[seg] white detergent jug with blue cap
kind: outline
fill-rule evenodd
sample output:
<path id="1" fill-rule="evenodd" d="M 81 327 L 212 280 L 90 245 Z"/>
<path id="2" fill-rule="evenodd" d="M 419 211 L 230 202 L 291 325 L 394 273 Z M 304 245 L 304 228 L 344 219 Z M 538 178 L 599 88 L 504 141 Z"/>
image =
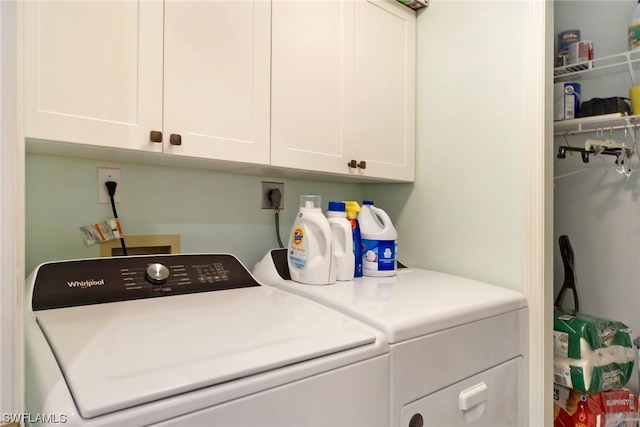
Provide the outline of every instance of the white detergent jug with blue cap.
<path id="1" fill-rule="evenodd" d="M 300 197 L 300 206 L 299 211 L 291 231 L 288 246 L 287 261 L 290 272 L 291 279 L 300 283 L 314 285 L 324 285 L 336 283 L 335 257 L 334 253 L 331 226 L 327 218 L 322 212 L 320 202 L 320 196 L 304 195 Z"/>
<path id="2" fill-rule="evenodd" d="M 372 201 L 365 200 L 358 215 L 358 220 L 360 227 L 363 251 L 363 275 L 376 277 L 393 276 L 397 274 L 397 232 L 393 225 L 391 220 L 385 211 L 375 206 Z"/>
<path id="3" fill-rule="evenodd" d="M 334 201 L 328 202 L 327 218 L 332 228 L 333 236 L 333 241 L 336 269 L 336 281 L 349 281 L 354 279 L 355 265 L 355 259 L 353 247 L 353 240 L 351 224 L 348 219 L 344 202 Z"/>

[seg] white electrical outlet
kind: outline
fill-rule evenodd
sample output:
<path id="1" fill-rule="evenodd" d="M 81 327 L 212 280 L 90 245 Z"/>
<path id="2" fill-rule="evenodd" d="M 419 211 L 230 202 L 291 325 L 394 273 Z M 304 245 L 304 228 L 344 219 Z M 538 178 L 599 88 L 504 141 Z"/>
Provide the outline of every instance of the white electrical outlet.
<path id="1" fill-rule="evenodd" d="M 110 197 L 105 184 L 108 181 L 113 181 L 117 183 L 116 191 L 114 195 L 114 199 L 115 203 L 121 203 L 122 185 L 120 179 L 120 169 L 116 168 L 98 168 L 98 203 L 111 203 Z"/>

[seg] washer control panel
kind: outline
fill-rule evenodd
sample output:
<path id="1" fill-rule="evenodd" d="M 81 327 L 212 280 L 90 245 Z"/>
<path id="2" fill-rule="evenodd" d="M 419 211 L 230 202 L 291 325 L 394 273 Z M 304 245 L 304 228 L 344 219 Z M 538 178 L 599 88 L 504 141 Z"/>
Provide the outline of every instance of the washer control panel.
<path id="1" fill-rule="evenodd" d="M 237 258 L 228 254 L 182 254 L 180 255 L 162 255 L 121 257 L 54 262 L 41 265 L 37 270 L 34 281 L 32 304 L 33 311 L 38 310 L 157 297 L 203 292 L 218 291 L 255 286 L 260 286 Z"/>

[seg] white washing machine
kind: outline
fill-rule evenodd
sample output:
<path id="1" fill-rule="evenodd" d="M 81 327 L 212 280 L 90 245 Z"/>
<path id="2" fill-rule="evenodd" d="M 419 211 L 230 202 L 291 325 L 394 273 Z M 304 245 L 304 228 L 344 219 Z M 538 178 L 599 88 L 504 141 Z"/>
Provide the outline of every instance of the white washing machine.
<path id="1" fill-rule="evenodd" d="M 237 258 L 226 254 L 196 254 L 123 257 L 56 262 L 40 265 L 28 279 L 29 291 L 26 306 L 26 424 L 59 423 L 71 426 L 125 426 L 144 425 L 175 426 L 380 426 L 388 424 L 389 347 L 382 333 L 335 310 L 296 295 L 257 283 Z"/>
<path id="2" fill-rule="evenodd" d="M 341 311 L 384 332 L 390 344 L 390 426 L 431 427 L 473 426 L 502 427 L 526 426 L 527 422 L 527 350 L 528 312 L 526 300 L 520 293 L 481 282 L 421 269 L 400 269 L 394 277 L 365 277 L 324 286 L 309 286 L 289 280 L 285 248 L 270 251 L 254 268 L 253 275 L 261 282 L 305 297 Z"/>

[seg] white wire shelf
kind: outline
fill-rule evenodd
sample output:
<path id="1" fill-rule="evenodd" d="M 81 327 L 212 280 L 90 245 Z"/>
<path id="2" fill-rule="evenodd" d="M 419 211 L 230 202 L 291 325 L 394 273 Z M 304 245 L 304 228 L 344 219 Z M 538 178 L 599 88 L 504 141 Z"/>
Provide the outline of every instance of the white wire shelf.
<path id="1" fill-rule="evenodd" d="M 594 78 L 606 75 L 626 72 L 630 73 L 633 85 L 640 84 L 640 81 L 634 82 L 634 70 L 640 70 L 640 50 L 635 51 L 624 52 L 614 55 L 595 59 L 588 61 L 555 68 L 554 71 L 554 82 L 559 82 L 576 81 L 581 79 Z"/>
<path id="2" fill-rule="evenodd" d="M 599 131 L 605 132 L 622 129 L 633 129 L 640 124 L 640 115 L 623 115 L 622 113 L 593 116 L 575 119 L 554 121 L 554 135 L 561 135 Z"/>

